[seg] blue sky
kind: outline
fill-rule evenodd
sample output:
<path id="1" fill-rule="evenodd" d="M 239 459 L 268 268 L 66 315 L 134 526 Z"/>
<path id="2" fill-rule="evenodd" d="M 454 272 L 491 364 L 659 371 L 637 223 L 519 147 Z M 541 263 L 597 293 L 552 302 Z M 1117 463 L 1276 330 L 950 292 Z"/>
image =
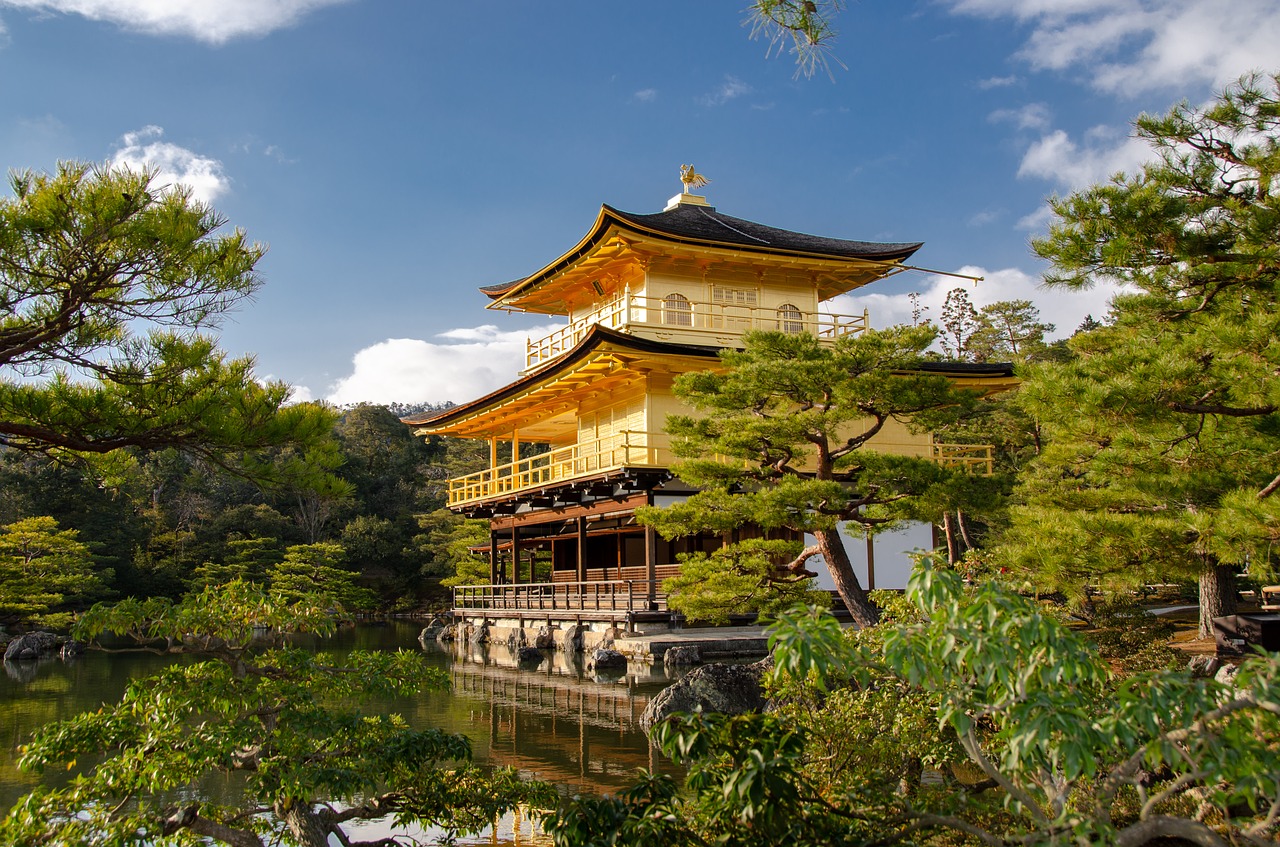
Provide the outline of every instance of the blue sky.
<path id="1" fill-rule="evenodd" d="M 1280 69 L 1280 0 L 861 0 L 838 17 L 833 77 L 797 78 L 789 57 L 771 58 L 743 25 L 745 2 L 443 2 L 398 0 L 0 0 L 0 161 L 8 168 L 50 169 L 59 159 L 148 163 L 192 188 L 271 251 L 259 267 L 267 285 L 221 331 L 226 350 L 257 355 L 259 374 L 295 384 L 297 397 L 349 402 L 465 401 L 513 378 L 526 334 L 546 321 L 486 311 L 477 287 L 525 276 L 578 242 L 603 202 L 636 213 L 658 211 L 679 188 L 678 165 L 692 162 L 713 181 L 702 193 L 723 212 L 777 226 L 844 238 L 926 242 L 913 262 L 987 277 L 968 291 L 975 302 L 1030 298 L 1063 333 L 1106 309 L 1106 288 L 1082 295 L 1042 291 L 1027 241 L 1048 226 L 1044 198 L 1138 166 L 1147 153 L 1128 136 L 1131 117 L 1187 99 L 1196 104 L 1245 71 Z M 837 305 L 842 313 L 869 309 L 880 326 L 908 318 L 907 293 L 918 292 L 934 317 L 954 280 L 912 272 Z"/>

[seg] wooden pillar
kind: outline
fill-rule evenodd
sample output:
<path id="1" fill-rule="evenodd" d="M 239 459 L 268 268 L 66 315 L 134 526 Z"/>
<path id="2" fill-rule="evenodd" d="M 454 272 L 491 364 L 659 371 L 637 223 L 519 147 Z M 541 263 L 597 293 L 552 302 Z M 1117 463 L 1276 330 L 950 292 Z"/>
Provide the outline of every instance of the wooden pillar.
<path id="1" fill-rule="evenodd" d="M 519 462 L 519 450 L 520 446 L 518 429 L 512 431 L 512 451 L 511 460 L 513 464 Z"/>
<path id="2" fill-rule="evenodd" d="M 587 519 L 585 515 L 580 515 L 577 519 L 577 581 L 582 582 L 587 581 Z"/>
<path id="3" fill-rule="evenodd" d="M 490 535 L 490 548 L 489 552 L 490 568 L 490 583 L 495 585 L 498 581 L 499 565 L 499 549 L 498 532 L 491 528 Z"/>
<path id="4" fill-rule="evenodd" d="M 655 529 L 651 526 L 646 526 L 644 530 L 646 577 L 648 584 L 646 597 L 649 610 L 653 611 L 656 603 L 656 584 L 657 534 Z"/>
<path id="5" fill-rule="evenodd" d="M 875 572 L 873 536 L 867 532 L 866 539 L 867 577 L 867 591 L 875 590 Z"/>
<path id="6" fill-rule="evenodd" d="M 511 582 L 517 585 L 520 581 L 520 558 L 519 535 L 519 529 L 518 525 L 513 524 L 511 532 L 511 557 L 512 567 Z"/>
<path id="7" fill-rule="evenodd" d="M 489 465 L 491 470 L 498 466 L 498 440 L 496 436 L 489 439 L 490 449 L 490 460 Z"/>

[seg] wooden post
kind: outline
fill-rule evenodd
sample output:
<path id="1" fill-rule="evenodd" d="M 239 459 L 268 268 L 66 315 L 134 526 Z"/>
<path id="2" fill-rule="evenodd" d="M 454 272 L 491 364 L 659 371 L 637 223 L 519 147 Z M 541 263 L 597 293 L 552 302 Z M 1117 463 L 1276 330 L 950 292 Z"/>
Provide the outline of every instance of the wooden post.
<path id="1" fill-rule="evenodd" d="M 585 515 L 580 515 L 577 519 L 577 580 L 584 583 L 587 579 L 587 519 Z"/>
<path id="2" fill-rule="evenodd" d="M 499 559 L 499 549 L 498 532 L 491 528 L 490 537 L 490 548 L 489 552 L 490 564 L 490 583 L 495 585 L 498 581 Z"/>
<path id="3" fill-rule="evenodd" d="M 646 594 L 647 608 L 651 611 L 656 610 L 656 578 L 657 538 L 656 530 L 651 526 L 646 526 L 644 530 L 646 577 L 648 587 Z"/>
<path id="4" fill-rule="evenodd" d="M 519 535 L 519 529 L 518 525 L 513 524 L 512 528 L 511 545 L 511 557 L 512 567 L 511 582 L 517 585 L 520 581 L 520 558 Z"/>
<path id="5" fill-rule="evenodd" d="M 868 582 L 867 589 L 869 591 L 875 589 L 875 572 L 873 536 L 869 532 L 866 537 L 867 575 Z"/>

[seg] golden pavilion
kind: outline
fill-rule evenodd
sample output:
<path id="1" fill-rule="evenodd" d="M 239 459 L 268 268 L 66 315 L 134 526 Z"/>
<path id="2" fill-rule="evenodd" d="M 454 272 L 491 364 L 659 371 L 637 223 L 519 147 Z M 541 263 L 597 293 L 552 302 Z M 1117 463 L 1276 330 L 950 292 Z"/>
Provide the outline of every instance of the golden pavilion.
<path id="1" fill-rule="evenodd" d="M 868 329 L 868 314 L 841 315 L 828 310 L 832 298 L 902 272 L 921 243 L 879 243 L 815 236 L 725 215 L 687 184 L 659 213 L 636 214 L 603 205 L 588 232 L 561 256 L 525 277 L 480 289 L 492 300 L 488 308 L 564 318 L 564 324 L 544 337 L 528 340 L 525 367 L 516 380 L 489 394 L 442 412 L 404 419 L 419 434 L 486 440 L 490 446 L 487 469 L 449 481 L 449 508 L 490 522 L 490 585 L 455 591 L 455 610 L 515 608 L 580 620 L 627 617 L 627 623 L 666 615 L 660 588 L 662 580 L 678 571 L 678 553 L 717 548 L 724 539 L 712 535 L 666 541 L 635 521 L 636 507 L 675 502 L 691 490 L 670 472 L 673 456 L 663 429 L 668 414 L 689 412 L 672 393 L 673 379 L 682 373 L 716 367 L 718 350 L 739 345 L 745 330 L 770 329 L 831 339 Z M 891 421 L 870 445 L 879 451 L 989 464 L 989 452 L 947 458 L 947 447 Z M 937 370 L 976 389 L 995 390 L 1013 382 L 1008 365 L 938 364 Z"/>

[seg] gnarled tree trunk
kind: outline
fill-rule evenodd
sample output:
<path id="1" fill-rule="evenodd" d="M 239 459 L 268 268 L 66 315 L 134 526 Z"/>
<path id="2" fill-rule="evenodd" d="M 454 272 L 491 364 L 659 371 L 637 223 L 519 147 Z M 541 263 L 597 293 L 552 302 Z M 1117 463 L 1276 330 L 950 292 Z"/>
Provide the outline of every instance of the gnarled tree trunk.
<path id="1" fill-rule="evenodd" d="M 880 616 L 879 610 L 870 600 L 858 580 L 841 538 L 837 530 L 819 530 L 814 533 L 819 549 L 833 578 L 837 590 L 856 623 L 861 627 L 869 627 L 879 622 Z"/>

